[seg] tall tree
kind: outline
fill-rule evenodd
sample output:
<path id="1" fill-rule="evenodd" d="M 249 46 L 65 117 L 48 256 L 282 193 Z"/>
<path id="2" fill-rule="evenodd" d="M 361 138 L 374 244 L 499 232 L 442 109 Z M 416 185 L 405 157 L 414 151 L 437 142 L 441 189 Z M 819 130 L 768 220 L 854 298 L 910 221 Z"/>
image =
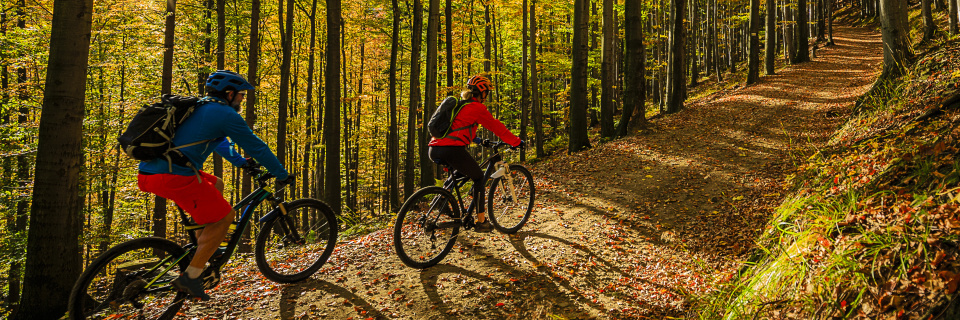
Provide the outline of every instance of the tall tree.
<path id="1" fill-rule="evenodd" d="M 946 0 L 949 2 L 949 6 L 947 12 L 949 18 L 948 21 L 950 33 L 955 35 L 960 33 L 960 28 L 958 28 L 958 8 L 958 0 Z"/>
<path id="2" fill-rule="evenodd" d="M 718 83 L 723 81 L 722 70 L 722 64 L 720 61 L 720 53 L 719 44 L 718 27 L 719 23 L 718 16 L 718 0 L 712 0 L 708 6 L 710 11 L 710 16 L 711 22 L 709 23 L 711 47 L 713 48 L 713 53 L 712 60 L 713 58 L 716 77 Z"/>
<path id="3" fill-rule="evenodd" d="M 788 4 L 783 5 L 784 16 L 783 20 L 784 24 L 783 30 L 784 36 L 784 58 L 787 63 L 793 63 L 796 55 L 795 52 L 795 24 L 790 22 L 793 18 L 791 6 Z"/>
<path id="4" fill-rule="evenodd" d="M 759 80 L 760 50 L 760 41 L 759 37 L 760 21 L 759 9 L 760 5 L 760 0 L 750 0 L 750 12 L 749 51 L 747 84 L 751 84 L 755 83 Z"/>
<path id="5" fill-rule="evenodd" d="M 807 0 L 798 0 L 796 13 L 798 32 L 796 42 L 797 42 L 796 53 L 793 63 L 810 62 L 809 49 L 809 31 L 807 7 Z"/>
<path id="6" fill-rule="evenodd" d="M 82 269 L 79 240 L 82 224 L 80 219 L 83 200 L 79 193 L 80 171 L 83 166 L 81 144 L 83 133 L 84 108 L 87 66 L 91 35 L 93 0 L 74 1 L 56 0 L 54 6 L 47 74 L 44 88 L 41 112 L 32 209 L 30 214 L 23 294 L 18 309 L 11 319 L 59 319 L 66 311 L 69 292 Z"/>
<path id="7" fill-rule="evenodd" d="M 628 135 L 628 127 L 635 128 L 641 128 L 646 127 L 645 108 L 646 89 L 645 82 L 645 50 L 643 39 L 642 5 L 641 0 L 625 0 L 624 11 L 625 27 L 624 32 L 626 52 L 624 58 L 625 69 L 624 82 L 624 98 L 623 111 L 617 129 L 617 135 L 621 137 Z"/>
<path id="8" fill-rule="evenodd" d="M 339 141 L 340 131 L 339 111 L 340 107 L 339 79 L 340 57 L 339 53 L 340 45 L 339 37 L 341 22 L 341 0 L 327 0 L 327 29 L 326 35 L 327 41 L 325 79 L 325 114 L 323 134 L 326 142 L 325 175 L 324 189 L 326 193 L 324 198 L 326 203 L 331 206 L 334 211 L 339 214 L 341 210 L 341 200 L 340 145 Z"/>
<path id="9" fill-rule="evenodd" d="M 686 86 L 685 57 L 685 34 L 684 21 L 686 0 L 671 0 L 671 12 L 670 12 L 668 44 L 669 48 L 668 56 L 666 113 L 675 113 L 682 110 L 685 97 Z"/>
<path id="10" fill-rule="evenodd" d="M 926 42 L 932 39 L 934 35 L 936 28 L 935 24 L 931 10 L 931 0 L 921 0 L 921 10 L 923 18 L 924 24 L 924 31 L 923 35 L 922 42 Z"/>
<path id="11" fill-rule="evenodd" d="M 615 64 L 614 49 L 617 41 L 615 37 L 615 27 L 613 18 L 615 14 L 613 7 L 614 0 L 603 0 L 602 26 L 603 40 L 601 74 L 601 94 L 600 105 L 601 113 L 600 117 L 601 133 L 601 138 L 613 138 L 615 134 L 615 130 L 613 118 L 614 108 L 614 92 L 616 77 L 614 68 Z"/>
<path id="12" fill-rule="evenodd" d="M 287 165 L 286 156 L 286 152 L 287 144 L 286 140 L 287 126 L 287 119 L 290 85 L 290 74 L 292 55 L 294 9 L 294 0 L 287 0 L 287 6 L 286 10 L 283 9 L 283 0 L 280 0 L 278 4 L 279 12 L 278 16 L 281 33 L 281 48 L 280 83 L 277 114 L 276 151 L 276 155 L 281 164 Z M 284 17 L 284 11 L 287 13 Z"/>
<path id="13" fill-rule="evenodd" d="M 574 12 L 572 60 L 569 117 L 569 142 L 568 149 L 571 153 L 590 148 L 588 133 L 588 119 L 587 80 L 588 76 L 587 69 L 587 59 L 589 52 L 589 45 L 587 40 L 589 15 L 589 0 L 574 0 Z"/>
<path id="14" fill-rule="evenodd" d="M 429 186 L 434 184 L 434 165 L 432 161 L 423 161 L 429 158 L 427 154 L 430 135 L 425 120 L 430 118 L 436 108 L 437 93 L 438 53 L 439 0 L 429 0 L 428 16 L 427 43 L 426 77 L 423 113 L 423 122 L 421 133 L 421 186 Z"/>
<path id="15" fill-rule="evenodd" d="M 700 54 L 698 53 L 699 47 L 698 43 L 700 35 L 699 32 L 699 7 L 696 0 L 690 0 L 689 7 L 690 24 L 691 36 L 687 38 L 689 43 L 690 57 L 689 61 L 690 69 L 690 87 L 694 87 L 699 84 L 700 72 L 699 73 L 698 59 Z"/>
<path id="16" fill-rule="evenodd" d="M 161 80 L 161 94 L 170 94 L 172 91 L 173 69 L 173 63 L 175 44 L 176 10 L 176 0 L 167 0 L 166 7 L 164 37 L 164 50 L 162 63 Z M 153 235 L 162 238 L 166 236 L 166 230 L 167 200 L 159 196 L 154 196 L 153 221 L 152 225 Z"/>
<path id="17" fill-rule="evenodd" d="M 538 34 L 538 22 L 536 12 L 536 0 L 532 0 L 530 8 L 530 37 L 531 75 L 531 102 L 535 139 L 536 156 L 539 158 L 544 156 L 543 142 L 544 138 L 542 112 L 540 101 L 538 62 L 537 58 L 538 46 L 537 36 Z"/>
<path id="18" fill-rule="evenodd" d="M 829 45 L 834 45 L 833 35 L 832 30 L 833 32 L 833 15 L 834 13 L 833 8 L 833 4 L 834 0 L 825 0 L 826 5 L 827 33 L 827 40 L 826 45 L 831 46 Z"/>
<path id="19" fill-rule="evenodd" d="M 417 137 L 416 132 L 421 94 L 420 89 L 420 58 L 422 35 L 422 14 L 423 8 L 420 0 L 413 0 L 413 17 L 411 35 L 411 51 L 410 64 L 408 108 L 408 119 L 406 149 L 404 188 L 405 197 L 409 196 L 414 192 L 415 186 L 414 178 L 415 176 L 415 156 L 417 153 Z M 422 158 L 424 151 L 420 153 Z"/>
<path id="20" fill-rule="evenodd" d="M 446 64 L 447 74 L 446 76 L 447 80 L 446 84 L 448 88 L 446 95 L 451 96 L 455 95 L 454 86 L 454 64 L 453 66 L 454 57 L 452 48 L 453 46 L 453 15 L 452 4 L 453 0 L 447 0 L 445 3 L 445 19 L 445 38 Z"/>
<path id="21" fill-rule="evenodd" d="M 528 141 L 527 131 L 529 112 L 529 96 L 528 67 L 529 63 L 528 58 L 528 47 L 530 38 L 528 26 L 528 0 L 523 0 L 521 12 L 522 14 L 522 40 L 521 69 L 521 98 L 520 102 L 521 112 L 520 138 L 524 141 Z M 520 162 L 526 162 L 526 154 L 525 150 L 520 153 Z"/>
<path id="22" fill-rule="evenodd" d="M 388 175 L 387 177 L 389 210 L 392 212 L 399 209 L 399 143 L 398 120 L 397 85 L 398 61 L 400 37 L 400 17 L 399 0 L 391 0 L 393 12 L 391 48 L 389 80 L 390 129 L 388 139 Z"/>
<path id="23" fill-rule="evenodd" d="M 880 0 L 881 35 L 884 44 L 883 47 L 884 51 L 883 71 L 877 81 L 878 83 L 902 76 L 913 58 L 909 38 L 909 28 L 907 14 L 907 0 Z"/>
<path id="24" fill-rule="evenodd" d="M 765 75 L 775 75 L 775 65 L 777 41 L 776 22 L 777 15 L 776 0 L 766 0 L 766 21 L 765 34 L 766 38 L 765 47 Z"/>

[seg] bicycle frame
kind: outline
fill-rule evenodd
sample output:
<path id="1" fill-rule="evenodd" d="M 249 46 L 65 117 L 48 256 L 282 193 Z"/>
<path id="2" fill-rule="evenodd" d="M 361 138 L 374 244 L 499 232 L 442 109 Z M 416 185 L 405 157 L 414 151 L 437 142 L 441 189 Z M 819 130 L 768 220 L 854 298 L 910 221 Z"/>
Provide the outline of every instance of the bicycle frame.
<path id="1" fill-rule="evenodd" d="M 257 221 L 261 223 L 277 218 L 279 214 L 287 214 L 283 202 L 273 197 L 274 194 L 265 181 L 270 178 L 267 174 L 255 178 L 259 184 L 258 188 L 253 191 L 233 206 L 233 210 L 242 210 L 240 218 L 236 223 L 236 227 L 233 231 L 233 235 L 242 234 L 248 227 L 254 211 L 266 200 L 271 200 L 276 207 Z M 193 254 L 194 249 L 198 246 L 198 242 L 195 231 L 202 229 L 205 225 L 192 224 L 183 210 L 178 207 L 181 218 L 181 222 L 185 227 L 185 231 L 189 234 L 190 243 L 184 246 L 185 253 L 179 257 L 161 273 L 150 281 L 147 286 L 153 285 L 161 276 L 172 269 L 183 259 Z M 223 252 L 217 257 L 210 261 L 210 270 L 219 270 L 232 256 L 242 237 L 238 236 L 231 236 Z M 279 225 L 293 233 L 299 232 L 295 228 L 291 228 L 284 224 Z M 164 260 L 156 266 L 163 265 Z"/>
<path id="2" fill-rule="evenodd" d="M 456 196 L 459 205 L 465 216 L 473 214 L 477 205 L 485 205 L 475 203 L 477 199 L 472 200 L 468 208 L 464 209 L 462 195 L 459 189 L 471 179 L 461 174 L 458 178 L 456 170 L 449 170 L 449 175 L 443 184 L 443 188 L 452 191 Z M 491 146 L 495 153 L 483 161 L 479 167 L 485 167 L 483 178 L 481 182 L 485 193 L 487 182 L 497 170 L 498 166 L 509 170 L 510 164 L 505 161 L 501 152 L 497 149 L 500 145 Z M 512 182 L 512 177 L 508 174 L 504 174 L 507 181 L 506 185 L 512 197 L 515 199 L 516 195 Z"/>

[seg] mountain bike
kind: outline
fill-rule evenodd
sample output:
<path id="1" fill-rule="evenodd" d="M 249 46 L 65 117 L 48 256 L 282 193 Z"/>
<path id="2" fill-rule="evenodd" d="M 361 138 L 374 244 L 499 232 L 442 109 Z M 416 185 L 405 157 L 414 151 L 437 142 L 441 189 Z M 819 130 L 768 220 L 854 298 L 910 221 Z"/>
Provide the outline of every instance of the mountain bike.
<path id="1" fill-rule="evenodd" d="M 187 268 L 197 247 L 196 231 L 205 226 L 194 224 L 181 208 L 179 214 L 190 241 L 182 246 L 168 239 L 152 237 L 134 239 L 119 244 L 101 253 L 80 276 L 70 294 L 69 307 L 70 319 L 108 319 L 127 318 L 148 319 L 172 319 L 189 296 L 173 287 L 171 283 Z M 324 264 L 333 252 L 338 233 L 337 220 L 333 210 L 322 201 L 306 198 L 284 203 L 267 184 L 274 177 L 258 168 L 244 168 L 245 173 L 252 176 L 259 187 L 233 206 L 234 210 L 242 209 L 240 218 L 230 227 L 230 232 L 201 275 L 206 291 L 214 288 L 221 282 L 221 270 L 233 255 L 258 206 L 267 200 L 273 209 L 257 221 L 262 225 L 255 241 L 254 254 L 257 267 L 266 278 L 279 283 L 292 283 L 308 278 Z M 277 182 L 276 191 L 280 191 L 287 185 Z"/>
<path id="2" fill-rule="evenodd" d="M 431 267 L 441 261 L 452 248 L 462 226 L 465 230 L 475 228 L 474 214 L 477 204 L 473 199 L 465 210 L 461 189 L 466 183 L 471 182 L 470 178 L 453 170 L 444 163 L 439 163 L 449 175 L 441 186 L 431 186 L 420 189 L 408 198 L 400 208 L 394 227 L 394 246 L 397 254 L 402 262 L 409 267 L 420 269 Z M 513 234 L 520 230 L 530 218 L 535 198 L 535 189 L 532 173 L 522 165 L 506 163 L 502 154 L 511 150 L 509 144 L 502 142 L 476 139 L 477 144 L 494 152 L 480 165 L 485 169 L 483 182 L 490 181 L 487 199 L 487 213 L 495 229 L 502 233 Z"/>

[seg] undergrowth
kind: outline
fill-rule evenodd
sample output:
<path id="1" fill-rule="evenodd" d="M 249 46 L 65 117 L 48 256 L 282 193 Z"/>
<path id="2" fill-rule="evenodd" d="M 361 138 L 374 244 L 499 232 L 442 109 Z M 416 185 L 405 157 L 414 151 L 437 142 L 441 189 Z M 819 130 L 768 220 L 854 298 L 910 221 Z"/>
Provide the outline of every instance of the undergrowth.
<path id="1" fill-rule="evenodd" d="M 909 74 L 878 95 L 893 98 L 879 99 L 866 98 L 862 107 L 833 137 L 828 146 L 809 156 L 788 181 L 792 195 L 778 208 L 757 242 L 759 249 L 737 276 L 713 294 L 699 298 L 694 309 L 701 319 L 955 319 L 960 315 L 957 289 L 960 284 L 960 162 L 956 155 L 960 149 L 960 41 L 947 41 L 939 44 L 917 60 Z"/>

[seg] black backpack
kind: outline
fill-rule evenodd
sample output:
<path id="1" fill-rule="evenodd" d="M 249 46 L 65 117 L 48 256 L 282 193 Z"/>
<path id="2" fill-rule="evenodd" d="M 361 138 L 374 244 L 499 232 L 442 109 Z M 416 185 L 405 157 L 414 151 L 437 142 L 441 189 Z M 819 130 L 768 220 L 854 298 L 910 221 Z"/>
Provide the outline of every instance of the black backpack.
<path id="1" fill-rule="evenodd" d="M 173 163 L 193 168 L 192 164 L 178 149 L 207 142 L 211 140 L 199 141 L 180 146 L 173 146 L 172 141 L 178 128 L 194 111 L 200 100 L 195 97 L 166 94 L 161 96 L 160 102 L 149 105 L 144 105 L 130 121 L 126 129 L 118 138 L 119 148 L 131 158 L 142 161 L 147 161 L 159 158 L 165 158 L 169 163 Z"/>
<path id="2" fill-rule="evenodd" d="M 464 128 L 458 128 L 454 130 L 451 130 L 452 123 L 459 111 L 470 101 L 466 100 L 459 100 L 454 97 L 447 97 L 440 105 L 429 120 L 428 125 L 428 129 L 432 137 L 440 139 L 445 137 L 453 131 L 460 130 L 472 127 L 472 125 Z"/>

